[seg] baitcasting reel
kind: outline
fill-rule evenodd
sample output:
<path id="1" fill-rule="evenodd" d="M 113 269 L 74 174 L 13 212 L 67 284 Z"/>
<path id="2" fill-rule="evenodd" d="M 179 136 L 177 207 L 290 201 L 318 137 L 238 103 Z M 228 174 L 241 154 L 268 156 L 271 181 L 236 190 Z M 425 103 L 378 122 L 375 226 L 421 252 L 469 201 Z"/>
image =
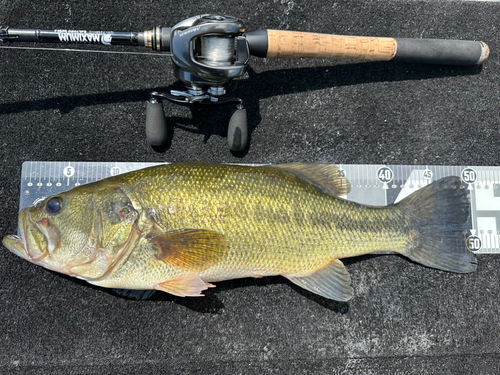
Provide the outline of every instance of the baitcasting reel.
<path id="1" fill-rule="evenodd" d="M 159 52 L 170 53 L 174 66 L 174 74 L 186 87 L 186 91 L 171 90 L 167 93 L 153 92 L 147 104 L 146 119 L 146 135 L 149 143 L 154 146 L 160 146 L 167 142 L 167 128 L 162 102 L 166 100 L 177 104 L 200 107 L 230 105 L 232 109 L 227 138 L 230 150 L 241 151 L 246 148 L 248 137 L 246 110 L 241 99 L 226 96 L 225 85 L 234 78 L 242 76 L 245 72 L 250 55 L 269 58 L 334 58 L 385 61 L 391 60 L 418 63 L 471 66 L 483 63 L 489 57 L 489 48 L 484 42 L 457 40 L 427 39 L 412 39 L 348 36 L 277 30 L 261 30 L 247 33 L 242 20 L 224 15 L 206 14 L 189 18 L 170 28 L 158 27 L 142 32 L 87 31 L 65 30 L 16 29 L 7 27 L 0 28 L 0 41 L 12 42 L 89 43 L 112 45 L 127 45 L 148 47 Z"/>
<path id="2" fill-rule="evenodd" d="M 178 24 L 172 28 L 155 28 L 150 32 L 146 32 L 146 46 L 151 46 L 153 50 L 171 52 L 174 65 L 174 74 L 186 87 L 188 91 L 180 91 L 172 90 L 168 93 L 153 92 L 147 105 L 146 118 L 146 135 L 151 145 L 162 145 L 167 139 L 165 118 L 161 101 L 165 99 L 173 103 L 190 106 L 213 106 L 232 105 L 232 114 L 229 122 L 227 138 L 230 149 L 236 151 L 241 151 L 246 147 L 248 138 L 247 117 L 241 98 L 225 97 L 226 92 L 225 85 L 234 78 L 242 76 L 245 72 L 250 53 L 248 43 L 244 35 L 245 30 L 243 21 L 234 17 L 219 15 L 203 15 L 190 18 Z"/>

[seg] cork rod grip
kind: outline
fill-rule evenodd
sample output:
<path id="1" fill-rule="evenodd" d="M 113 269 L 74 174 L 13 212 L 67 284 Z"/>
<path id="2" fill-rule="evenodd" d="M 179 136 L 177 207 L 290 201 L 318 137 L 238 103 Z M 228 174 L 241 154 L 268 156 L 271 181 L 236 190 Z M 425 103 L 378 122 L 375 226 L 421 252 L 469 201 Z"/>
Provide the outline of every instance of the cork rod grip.
<path id="1" fill-rule="evenodd" d="M 267 30 L 268 36 L 268 41 L 267 58 L 328 58 L 351 59 L 359 59 L 383 61 L 391 60 L 396 55 L 396 40 L 392 38 L 345 36 L 303 32 L 272 30 Z"/>

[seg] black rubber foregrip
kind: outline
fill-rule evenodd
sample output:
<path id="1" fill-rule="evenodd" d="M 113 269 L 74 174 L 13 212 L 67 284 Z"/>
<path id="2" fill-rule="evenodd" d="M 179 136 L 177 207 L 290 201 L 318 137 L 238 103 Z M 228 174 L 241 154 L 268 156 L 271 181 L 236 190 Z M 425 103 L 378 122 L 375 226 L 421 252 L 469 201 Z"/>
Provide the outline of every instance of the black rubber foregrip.
<path id="1" fill-rule="evenodd" d="M 489 52 L 488 46 L 484 42 L 459 40 L 427 39 L 403 39 L 396 38 L 397 46 L 396 53 L 393 59 L 395 61 L 418 63 L 469 66 L 480 64 L 488 58 Z"/>
<path id="2" fill-rule="evenodd" d="M 245 36 L 248 43 L 249 49 L 250 54 L 254 56 L 261 57 L 266 57 L 268 50 L 268 35 L 267 30 L 260 30 L 256 31 L 245 33 Z"/>

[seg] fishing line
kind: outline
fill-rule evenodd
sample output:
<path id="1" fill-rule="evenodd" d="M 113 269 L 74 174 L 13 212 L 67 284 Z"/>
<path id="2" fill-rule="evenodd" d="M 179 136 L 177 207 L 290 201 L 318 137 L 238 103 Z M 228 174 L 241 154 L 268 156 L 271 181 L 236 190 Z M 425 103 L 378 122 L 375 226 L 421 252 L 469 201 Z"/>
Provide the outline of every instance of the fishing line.
<path id="1" fill-rule="evenodd" d="M 0 46 L 0 48 L 7 49 L 15 49 L 38 50 L 54 51 L 71 52 L 85 52 L 96 53 L 119 54 L 142 55 L 160 56 L 163 57 L 167 56 L 170 57 L 172 53 L 156 53 L 140 52 L 118 51 L 112 51 L 90 50 L 81 49 L 65 48 L 61 48 L 39 47 L 35 47 L 13 46 Z"/>
<path id="2" fill-rule="evenodd" d="M 234 37 L 205 36 L 201 36 L 201 55 L 198 57 L 204 59 L 212 65 L 225 65 L 234 61 L 234 55 L 235 41 Z"/>

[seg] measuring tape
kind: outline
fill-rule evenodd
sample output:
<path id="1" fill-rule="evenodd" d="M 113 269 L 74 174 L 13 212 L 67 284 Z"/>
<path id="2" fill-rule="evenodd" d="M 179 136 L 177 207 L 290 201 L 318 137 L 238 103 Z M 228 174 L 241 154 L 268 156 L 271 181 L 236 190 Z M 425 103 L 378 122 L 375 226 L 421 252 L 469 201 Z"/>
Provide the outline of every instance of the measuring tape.
<path id="1" fill-rule="evenodd" d="M 350 182 L 352 187 L 351 191 L 345 198 L 365 205 L 382 206 L 398 202 L 410 194 L 434 181 L 447 176 L 460 176 L 462 181 L 470 196 L 471 206 L 471 214 L 467 225 L 471 232 L 466 244 L 470 250 L 478 254 L 487 254 L 500 253 L 500 230 L 497 225 L 500 221 L 500 167 L 476 166 L 425 166 L 403 165 L 373 165 L 343 164 L 338 166 Z M 123 173 L 160 164 L 156 163 L 92 162 L 49 162 L 32 161 L 23 163 L 21 179 L 20 200 L 20 209 L 32 205 L 41 199 L 70 189 L 76 186 L 92 182 Z"/>

